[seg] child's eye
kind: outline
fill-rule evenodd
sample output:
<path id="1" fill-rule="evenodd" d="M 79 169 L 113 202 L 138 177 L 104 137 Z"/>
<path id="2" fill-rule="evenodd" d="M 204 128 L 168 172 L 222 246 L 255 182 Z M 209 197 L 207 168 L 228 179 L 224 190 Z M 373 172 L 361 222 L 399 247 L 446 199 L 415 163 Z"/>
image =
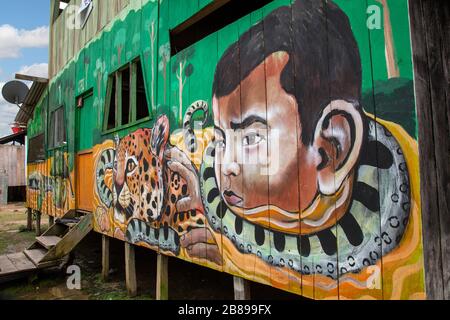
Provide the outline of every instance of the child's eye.
<path id="1" fill-rule="evenodd" d="M 255 145 L 261 142 L 264 138 L 265 137 L 263 137 L 257 133 L 253 133 L 246 135 L 243 139 L 243 146 L 248 146 Z"/>

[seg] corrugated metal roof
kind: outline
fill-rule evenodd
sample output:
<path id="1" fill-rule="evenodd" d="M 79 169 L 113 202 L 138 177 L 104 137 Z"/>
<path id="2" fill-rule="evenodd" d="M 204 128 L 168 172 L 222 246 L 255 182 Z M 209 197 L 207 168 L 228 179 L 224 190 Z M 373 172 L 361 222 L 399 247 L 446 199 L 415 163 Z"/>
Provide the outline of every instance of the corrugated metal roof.
<path id="1" fill-rule="evenodd" d="M 8 136 L 0 138 L 0 145 L 1 145 L 13 142 L 17 142 L 23 145 L 24 143 L 25 145 L 25 137 L 27 134 L 27 130 L 25 130 L 18 133 Z"/>
<path id="2" fill-rule="evenodd" d="M 30 117 L 33 113 L 36 105 L 48 86 L 48 82 L 34 81 L 21 107 L 25 110 L 19 110 L 19 111 L 15 119 L 15 123 L 26 125 Z"/>

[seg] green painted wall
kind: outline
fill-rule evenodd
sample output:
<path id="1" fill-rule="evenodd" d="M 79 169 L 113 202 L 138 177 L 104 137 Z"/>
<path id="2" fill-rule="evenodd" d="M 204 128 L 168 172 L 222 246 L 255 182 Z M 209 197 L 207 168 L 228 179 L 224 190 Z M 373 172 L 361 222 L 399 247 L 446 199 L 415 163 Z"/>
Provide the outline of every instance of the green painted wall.
<path id="1" fill-rule="evenodd" d="M 93 135 L 92 130 L 96 125 L 96 120 L 97 122 L 95 111 L 93 107 L 94 99 L 92 94 L 83 97 L 83 106 L 77 109 L 76 114 L 77 119 L 76 128 L 76 150 L 77 152 L 91 149 L 93 146 Z"/>
<path id="2" fill-rule="evenodd" d="M 274 8 L 289 2 L 277 0 L 268 5 L 266 9 L 250 15 L 201 41 L 178 55 L 170 58 L 169 30 L 190 17 L 210 1 L 163 0 L 158 6 L 158 1 L 146 1 L 139 11 L 131 10 L 124 19 L 117 19 L 83 49 L 50 83 L 48 99 L 42 98 L 35 111 L 35 118 L 29 123 L 30 136 L 43 132 L 48 115 L 44 112 L 63 104 L 67 113 L 69 147 L 73 141 L 75 97 L 89 90 L 93 90 L 93 105 L 96 121 L 91 123 L 95 143 L 105 138 L 101 133 L 108 75 L 136 57 L 140 57 L 143 63 L 149 107 L 151 105 L 151 114 L 170 111 L 175 115 L 175 108 L 179 103 L 176 69 L 181 61 L 186 58 L 186 65 L 193 66 L 194 72 L 188 77 L 183 96 L 183 109 L 187 108 L 190 95 L 210 101 L 210 92 L 215 63 L 222 53 L 235 38 L 225 30 L 238 28 L 241 33 Z M 383 24 L 380 29 L 369 30 L 366 26 L 368 16 L 367 9 L 369 5 L 378 5 L 381 9 L 379 2 L 372 0 L 336 0 L 335 2 L 347 14 L 360 50 L 363 75 L 363 96 L 366 108 L 373 113 L 374 95 L 394 94 L 391 89 L 386 92 L 386 88 L 398 87 L 404 94 L 395 96 L 403 103 L 402 114 L 408 113 L 407 119 L 401 117 L 398 111 L 391 110 L 389 103 L 381 103 L 377 112 L 391 120 L 400 121 L 409 133 L 416 137 L 414 118 L 411 50 L 407 11 L 407 0 L 388 0 L 390 15 L 396 18 L 392 25 L 396 57 L 401 79 L 387 80 L 385 45 Z M 135 127 L 120 131 L 121 135 L 133 131 Z"/>

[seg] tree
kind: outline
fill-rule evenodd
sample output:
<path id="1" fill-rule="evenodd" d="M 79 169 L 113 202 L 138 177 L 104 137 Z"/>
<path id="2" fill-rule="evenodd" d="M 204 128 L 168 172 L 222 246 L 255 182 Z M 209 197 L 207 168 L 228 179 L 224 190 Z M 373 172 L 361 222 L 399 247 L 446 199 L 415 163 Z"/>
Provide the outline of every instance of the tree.
<path id="1" fill-rule="evenodd" d="M 131 60 L 132 54 L 136 54 L 140 49 L 140 44 L 141 40 L 140 33 L 138 32 L 136 33 L 135 33 L 132 39 L 132 52 L 129 53 L 130 55 L 131 56 L 127 58 Z"/>
<path id="2" fill-rule="evenodd" d="M 386 53 L 386 58 L 388 77 L 389 79 L 394 78 L 398 78 L 400 75 L 399 69 L 396 60 L 394 44 L 393 38 L 392 25 L 391 23 L 389 7 L 386 0 L 375 0 L 383 6 L 384 28 L 385 43 Z"/>
<path id="3" fill-rule="evenodd" d="M 179 122 L 180 126 L 182 125 L 183 115 L 182 111 L 183 103 L 183 93 L 184 87 L 186 83 L 186 79 L 190 77 L 194 73 L 194 68 L 192 64 L 186 62 L 193 56 L 195 52 L 194 47 L 191 47 L 179 53 L 175 59 L 175 63 L 174 63 L 172 72 L 176 74 L 176 77 L 178 81 L 179 101 Z"/>
<path id="4" fill-rule="evenodd" d="M 160 64 L 159 62 L 159 71 L 163 73 L 164 85 L 164 105 L 166 104 L 167 84 L 167 65 L 169 61 L 170 57 L 170 45 L 171 44 L 167 43 L 159 47 Z"/>
<path id="5" fill-rule="evenodd" d="M 88 78 L 89 77 L 88 72 L 90 64 L 90 58 L 89 54 L 85 53 L 84 60 L 84 72 L 85 70 L 84 83 L 86 86 Z"/>
<path id="6" fill-rule="evenodd" d="M 117 55 L 118 63 L 119 67 L 121 64 L 121 57 L 122 51 L 124 47 L 126 38 L 126 30 L 123 28 L 121 28 L 116 34 L 114 42 L 114 47 L 117 51 Z"/>
<path id="7" fill-rule="evenodd" d="M 96 61 L 96 67 L 94 71 L 94 77 L 96 81 L 97 89 L 97 94 L 94 101 L 94 107 L 96 107 L 98 111 L 97 122 L 98 125 L 102 124 L 101 123 L 101 107 L 103 103 L 102 93 L 101 91 L 102 85 L 102 81 L 103 81 L 105 77 L 107 80 L 106 67 L 105 62 L 100 58 L 99 57 Z"/>

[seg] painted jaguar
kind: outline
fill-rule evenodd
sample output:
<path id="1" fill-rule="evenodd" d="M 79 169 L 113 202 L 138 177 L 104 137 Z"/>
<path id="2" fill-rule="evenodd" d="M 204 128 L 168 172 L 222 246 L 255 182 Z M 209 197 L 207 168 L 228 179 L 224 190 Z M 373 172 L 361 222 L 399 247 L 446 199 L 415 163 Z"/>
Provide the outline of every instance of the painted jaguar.
<path id="1" fill-rule="evenodd" d="M 120 139 L 116 136 L 114 148 L 104 150 L 96 166 L 96 193 L 106 207 L 113 207 L 115 222 L 125 226 L 124 237 L 130 243 L 139 244 L 163 251 L 170 254 L 178 255 L 180 248 L 180 237 L 194 228 L 205 226 L 205 218 L 201 211 L 197 210 L 179 211 L 176 206 L 178 202 L 187 196 L 188 188 L 186 182 L 178 172 L 174 172 L 168 167 L 165 155 L 168 149 L 177 149 L 169 144 L 169 121 L 167 116 L 163 115 L 157 119 L 153 129 L 146 128 L 140 129 Z M 207 104 L 196 102 L 186 112 L 185 122 L 188 126 L 191 121 L 191 116 L 198 110 L 207 110 Z M 195 136 L 191 130 L 185 130 L 184 137 L 189 136 L 190 145 L 185 147 L 194 152 L 192 145 L 196 145 Z M 107 170 L 112 170 L 113 174 L 112 189 L 105 181 L 105 174 Z"/>

